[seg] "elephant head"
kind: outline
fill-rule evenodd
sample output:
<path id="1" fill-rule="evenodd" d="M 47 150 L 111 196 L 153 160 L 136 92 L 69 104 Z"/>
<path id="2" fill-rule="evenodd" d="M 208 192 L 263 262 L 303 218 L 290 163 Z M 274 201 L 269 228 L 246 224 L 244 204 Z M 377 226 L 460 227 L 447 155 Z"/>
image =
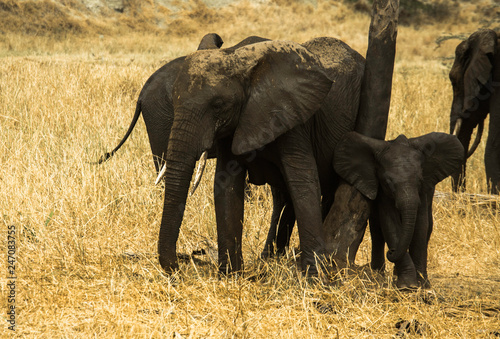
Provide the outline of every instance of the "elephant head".
<path id="1" fill-rule="evenodd" d="M 372 200 L 379 199 L 381 193 L 387 198 L 400 217 L 397 225 L 387 224 L 381 225 L 384 236 L 387 234 L 396 239 L 396 243 L 388 243 L 389 249 L 387 257 L 390 261 L 395 262 L 401 259 L 408 251 L 414 232 L 420 201 L 420 193 L 426 188 L 432 188 L 458 168 L 463 158 L 463 147 L 455 136 L 443 133 L 431 133 L 420 137 L 408 139 L 403 134 L 391 141 L 386 141 L 370 138 L 354 132 L 349 132 L 336 147 L 334 159 L 334 168 L 341 177 L 355 187 L 364 195 Z"/>
<path id="2" fill-rule="evenodd" d="M 454 173 L 452 183 L 454 191 L 458 191 L 458 187 L 465 188 L 465 162 L 474 152 L 478 146 L 481 138 L 484 126 L 484 120 L 490 111 L 489 103 L 494 92 L 500 90 L 499 83 L 495 83 L 493 79 L 493 71 L 498 52 L 498 36 L 493 30 L 483 29 L 472 34 L 469 38 L 458 45 L 455 52 L 455 59 L 449 75 L 453 89 L 453 100 L 450 115 L 450 132 L 458 137 L 464 147 L 465 157 L 461 172 Z M 472 132 L 479 125 L 474 144 L 469 148 Z"/>
<path id="3" fill-rule="evenodd" d="M 182 220 L 188 191 L 196 160 L 212 147 L 215 140 L 230 140 L 232 152 L 237 155 L 258 150 L 295 126 L 305 122 L 318 110 L 329 91 L 332 83 L 327 77 L 319 60 L 311 53 L 299 45 L 289 42 L 267 41 L 239 48 L 233 51 L 215 49 L 199 51 L 187 56 L 173 87 L 174 120 L 170 136 L 166 160 L 165 181 L 165 198 L 158 245 L 160 264 L 167 271 L 177 267 L 176 258 L 176 244 Z"/>

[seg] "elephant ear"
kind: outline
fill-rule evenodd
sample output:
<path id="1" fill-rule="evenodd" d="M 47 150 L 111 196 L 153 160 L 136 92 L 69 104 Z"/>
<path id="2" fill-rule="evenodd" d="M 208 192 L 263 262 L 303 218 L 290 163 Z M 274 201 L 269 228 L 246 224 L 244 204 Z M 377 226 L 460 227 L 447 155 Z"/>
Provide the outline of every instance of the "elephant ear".
<path id="1" fill-rule="evenodd" d="M 497 36 L 495 32 L 491 30 L 485 29 L 473 33 L 469 38 L 466 45 L 464 62 L 468 62 L 464 75 L 464 111 L 474 109 L 475 103 L 475 99 L 479 97 L 481 88 L 490 81 L 493 67 L 493 59 L 497 49 Z"/>
<path id="2" fill-rule="evenodd" d="M 422 170 L 423 177 L 425 182 L 433 187 L 438 183 L 453 173 L 459 170 L 464 158 L 464 149 L 461 143 L 456 136 L 445 133 L 434 132 L 415 138 L 409 139 L 411 145 L 423 153 L 425 158 Z"/>
<path id="3" fill-rule="evenodd" d="M 379 140 L 367 137 L 355 132 L 349 132 L 343 136 L 335 148 L 334 155 L 333 166 L 338 175 L 348 182 L 369 199 L 374 200 L 377 195 L 379 183 L 377 176 L 377 167 L 376 154 L 382 150 L 388 145 L 386 141 Z"/>
<path id="4" fill-rule="evenodd" d="M 255 58 L 251 68 L 244 76 L 249 85 L 247 89 L 248 99 L 242 110 L 233 140 L 232 148 L 233 154 L 240 154 L 261 148 L 292 128 L 307 121 L 321 106 L 331 87 L 332 81 L 327 77 L 319 60 L 302 46 L 289 42 L 264 42 L 237 49 L 238 58 L 245 59 Z"/>
<path id="5" fill-rule="evenodd" d="M 218 49 L 223 45 L 223 41 L 221 37 L 218 34 L 214 33 L 209 33 L 204 36 L 200 42 L 199 46 L 198 46 L 197 50 Z"/>

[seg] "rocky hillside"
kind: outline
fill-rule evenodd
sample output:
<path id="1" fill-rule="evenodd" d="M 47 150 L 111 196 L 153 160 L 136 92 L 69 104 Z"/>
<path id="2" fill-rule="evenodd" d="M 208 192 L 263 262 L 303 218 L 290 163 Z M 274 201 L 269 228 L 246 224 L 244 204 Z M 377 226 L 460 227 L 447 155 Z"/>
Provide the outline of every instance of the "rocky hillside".
<path id="1" fill-rule="evenodd" d="M 78 0 L 84 4 L 87 8 L 95 13 L 98 13 L 103 10 L 111 9 L 118 12 L 123 13 L 130 4 L 132 2 L 129 0 Z M 143 1 L 145 2 L 149 2 L 150 5 L 157 6 L 162 6 L 169 9 L 174 11 L 179 9 L 179 5 L 180 1 L 176 0 L 151 0 L 149 1 Z M 228 5 L 232 3 L 242 1 L 240 0 L 200 0 L 199 3 L 203 3 L 208 7 L 220 7 Z M 258 1 L 253 1 L 262 3 L 269 1 L 262 0 Z"/>
<path id="2" fill-rule="evenodd" d="M 264 9 L 275 7 L 291 7 L 295 13 L 308 12 L 312 10 L 329 11 L 340 7 L 369 15 L 371 10 L 371 0 L 338 0 L 334 1 L 320 0 L 194 0 L 187 1 L 172 0 L 0 0 L 0 34 L 8 32 L 20 34 L 39 35 L 56 35 L 115 34 L 130 31 L 164 32 L 172 34 L 190 34 L 194 25 L 205 25 L 229 17 L 233 19 L 243 9 L 249 9 L 258 14 Z M 468 20 L 480 23 L 482 27 L 500 28 L 500 0 L 401 0 L 400 25 L 418 25 L 444 21 L 461 21 Z"/>

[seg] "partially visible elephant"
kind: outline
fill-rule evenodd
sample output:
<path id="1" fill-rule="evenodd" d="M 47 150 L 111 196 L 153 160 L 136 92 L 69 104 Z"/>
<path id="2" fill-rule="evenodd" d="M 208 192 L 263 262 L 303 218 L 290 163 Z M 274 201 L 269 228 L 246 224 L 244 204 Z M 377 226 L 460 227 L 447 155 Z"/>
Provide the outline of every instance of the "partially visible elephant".
<path id="1" fill-rule="evenodd" d="M 364 58 L 344 43 L 334 38 L 318 38 L 301 45 L 292 42 L 268 41 L 242 47 L 233 51 L 215 50 L 198 51 L 186 57 L 173 88 L 174 121 L 171 132 L 166 159 L 165 188 L 165 199 L 158 244 L 160 265 L 167 271 L 177 268 L 176 246 L 190 183 L 196 161 L 215 145 L 217 150 L 217 164 L 214 188 L 220 269 L 223 273 L 241 270 L 243 259 L 241 251 L 243 211 L 243 187 L 247 171 L 250 183 L 259 184 L 267 183 L 287 193 L 293 203 L 293 209 L 298 225 L 303 270 L 315 274 L 316 260 L 326 254 L 322 232 L 321 195 L 326 202 L 338 183 L 331 165 L 335 146 L 344 134 L 354 129 L 358 109 L 360 88 L 364 67 Z"/>
<path id="2" fill-rule="evenodd" d="M 457 136 L 464 147 L 465 157 L 460 171 L 454 172 L 452 183 L 454 191 L 464 190 L 466 185 L 466 161 L 474 152 L 479 144 L 482 135 L 484 120 L 490 112 L 489 130 L 484 157 L 488 191 L 498 195 L 500 186 L 500 39 L 500 33 L 487 29 L 481 29 L 459 44 L 456 49 L 455 60 L 449 75 L 453 89 L 453 101 L 450 116 L 450 132 Z M 479 125 L 478 130 L 474 144 L 469 148 L 472 132 Z"/>
<path id="3" fill-rule="evenodd" d="M 372 258 L 371 267 L 375 270 L 383 270 L 385 266 L 384 246 L 386 242 L 389 249 L 387 257 L 395 266 L 398 288 L 430 287 L 427 272 L 427 256 L 428 242 L 433 228 L 432 201 L 436 184 L 444 179 L 459 168 L 464 156 L 463 148 L 456 136 L 436 132 L 409 139 L 402 135 L 391 141 L 376 140 L 354 132 L 345 135 L 336 148 L 333 166 L 340 176 L 355 187 L 364 195 L 374 201 L 370 218 L 370 229 L 372 240 Z"/>

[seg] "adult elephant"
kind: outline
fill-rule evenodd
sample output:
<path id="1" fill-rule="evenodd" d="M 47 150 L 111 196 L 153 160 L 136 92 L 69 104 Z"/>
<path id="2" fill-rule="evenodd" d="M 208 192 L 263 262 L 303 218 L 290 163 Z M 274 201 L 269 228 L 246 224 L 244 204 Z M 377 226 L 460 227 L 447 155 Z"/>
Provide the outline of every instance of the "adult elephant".
<path id="1" fill-rule="evenodd" d="M 301 251 L 302 269 L 315 274 L 317 258 L 325 254 L 325 244 L 321 233 L 322 217 L 320 200 L 322 194 L 327 201 L 338 181 L 331 166 L 335 145 L 345 133 L 354 129 L 358 109 L 360 88 L 364 67 L 364 58 L 344 43 L 334 38 L 317 38 L 301 45 L 290 42 L 268 41 L 238 48 L 233 51 L 215 50 L 198 51 L 186 57 L 173 88 L 174 119 L 166 157 L 165 198 L 158 245 L 160 265 L 167 271 L 177 268 L 176 245 L 190 183 L 196 161 L 215 145 L 217 150 L 217 165 L 214 186 L 220 271 L 227 272 L 240 270 L 243 262 L 241 249 L 243 211 L 243 187 L 247 171 L 251 183 L 260 184 L 268 183 L 288 194 L 293 203 L 294 214 L 298 224 Z"/>
<path id="2" fill-rule="evenodd" d="M 430 287 L 427 272 L 427 249 L 433 226 L 432 203 L 435 185 L 459 168 L 464 156 L 463 148 L 457 137 L 444 133 L 430 133 L 419 137 L 407 139 L 403 134 L 391 141 L 373 139 L 351 131 L 337 145 L 334 158 L 334 167 L 337 173 L 369 199 L 374 200 L 370 220 L 370 229 L 372 241 L 372 269 L 384 271 L 385 267 L 384 248 L 386 242 L 389 248 L 387 258 L 394 263 L 397 277 L 396 287 L 403 288 Z"/>
<path id="3" fill-rule="evenodd" d="M 453 101 L 450 116 L 450 132 L 457 136 L 464 147 L 466 156 L 460 170 L 453 174 L 452 179 L 453 191 L 464 190 L 466 185 L 466 161 L 474 152 L 479 144 L 482 134 L 485 118 L 490 112 L 490 119 L 488 137 L 484 156 L 488 191 L 498 195 L 500 186 L 500 49 L 500 33 L 487 29 L 482 29 L 472 34 L 469 38 L 458 45 L 455 54 L 455 60 L 449 75 L 453 89 Z M 474 144 L 469 148 L 472 132 L 479 125 Z"/>
<path id="4" fill-rule="evenodd" d="M 114 155 L 126 141 L 132 132 L 142 112 L 146 126 L 155 168 L 158 173 L 165 162 L 174 116 L 172 93 L 173 84 L 179 73 L 181 68 L 187 56 L 182 56 L 165 64 L 151 75 L 144 85 L 139 95 L 136 105 L 135 113 L 126 133 L 115 148 L 110 152 L 105 153 L 98 161 L 99 165 L 106 161 Z M 281 218 L 282 210 L 288 211 L 293 210 L 287 192 L 281 192 L 277 187 L 271 187 L 273 199 L 273 209 L 270 229 L 275 230 L 279 222 L 284 223 L 286 218 Z M 198 50 L 218 49 L 224 44 L 222 39 L 218 34 L 210 33 L 205 35 L 199 43 Z M 250 36 L 235 45 L 223 50 L 230 53 L 241 47 L 269 40 L 258 36 Z M 207 158 L 215 158 L 216 154 L 215 146 L 207 152 Z M 293 222 L 296 222 L 293 215 Z"/>

